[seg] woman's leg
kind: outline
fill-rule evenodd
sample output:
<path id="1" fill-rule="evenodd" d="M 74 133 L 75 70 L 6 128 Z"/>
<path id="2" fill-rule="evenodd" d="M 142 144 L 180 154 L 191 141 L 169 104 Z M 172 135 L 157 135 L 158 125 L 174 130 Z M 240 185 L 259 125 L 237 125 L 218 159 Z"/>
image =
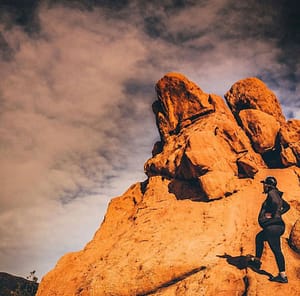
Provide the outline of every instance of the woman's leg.
<path id="1" fill-rule="evenodd" d="M 284 272 L 285 270 L 285 259 L 282 252 L 281 247 L 280 237 L 284 232 L 284 228 L 286 228 L 282 225 L 271 225 L 265 229 L 265 234 L 269 245 L 271 249 L 274 254 L 279 271 L 280 272 Z"/>
<path id="2" fill-rule="evenodd" d="M 264 241 L 266 240 L 264 232 L 264 230 L 260 231 L 256 236 L 255 243 L 256 241 L 256 254 L 255 256 L 259 259 L 261 258 L 263 251 L 264 245 Z"/>

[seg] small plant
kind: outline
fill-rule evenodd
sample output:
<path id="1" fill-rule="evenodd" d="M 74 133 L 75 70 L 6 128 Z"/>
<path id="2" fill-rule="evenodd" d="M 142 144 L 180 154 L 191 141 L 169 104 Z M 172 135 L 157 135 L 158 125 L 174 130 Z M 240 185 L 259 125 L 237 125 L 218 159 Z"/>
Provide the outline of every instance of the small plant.
<path id="1" fill-rule="evenodd" d="M 35 276 L 35 272 L 37 271 L 34 270 L 30 272 L 30 274 L 25 278 L 28 280 L 32 281 L 36 283 L 38 280 L 39 279 Z"/>

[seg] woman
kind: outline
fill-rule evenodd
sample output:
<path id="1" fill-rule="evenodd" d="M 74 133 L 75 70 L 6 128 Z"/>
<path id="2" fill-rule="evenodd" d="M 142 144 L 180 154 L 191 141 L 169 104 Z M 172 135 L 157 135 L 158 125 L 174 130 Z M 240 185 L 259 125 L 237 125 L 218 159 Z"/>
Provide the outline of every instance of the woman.
<path id="1" fill-rule="evenodd" d="M 282 198 L 283 193 L 277 189 L 277 181 L 274 177 L 270 176 L 264 180 L 260 182 L 263 183 L 263 190 L 267 195 L 265 200 L 262 205 L 258 218 L 259 225 L 264 229 L 256 235 L 256 257 L 251 259 L 254 266 L 260 266 L 261 264 L 260 260 L 263 252 L 264 245 L 264 241 L 267 241 L 275 257 L 279 272 L 277 276 L 270 278 L 270 281 L 273 281 L 281 283 L 287 283 L 288 281 L 285 271 L 285 260 L 281 248 L 280 238 L 283 234 L 285 230 L 285 225 L 282 219 L 282 214 L 286 213 L 290 208 L 289 204 Z"/>

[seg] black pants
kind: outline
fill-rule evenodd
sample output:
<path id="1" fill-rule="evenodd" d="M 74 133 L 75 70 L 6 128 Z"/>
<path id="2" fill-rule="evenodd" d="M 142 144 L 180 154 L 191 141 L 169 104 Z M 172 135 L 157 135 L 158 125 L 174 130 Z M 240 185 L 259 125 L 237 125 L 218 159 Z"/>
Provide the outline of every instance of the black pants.
<path id="1" fill-rule="evenodd" d="M 280 236 L 284 233 L 285 229 L 285 224 L 280 224 L 282 225 L 272 225 L 268 226 L 256 235 L 256 257 L 261 258 L 263 251 L 264 245 L 264 241 L 267 241 L 273 253 L 274 253 L 279 272 L 285 271 L 285 260 L 281 249 Z"/>

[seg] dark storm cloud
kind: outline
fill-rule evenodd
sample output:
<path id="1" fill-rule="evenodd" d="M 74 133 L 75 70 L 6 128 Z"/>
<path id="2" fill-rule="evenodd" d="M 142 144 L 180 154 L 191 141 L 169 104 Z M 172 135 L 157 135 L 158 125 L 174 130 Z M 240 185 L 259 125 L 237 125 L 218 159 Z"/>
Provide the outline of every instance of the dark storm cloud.
<path id="1" fill-rule="evenodd" d="M 17 25 L 24 27 L 25 31 L 29 33 L 33 33 L 39 30 L 39 26 L 38 17 L 36 13 L 37 8 L 39 4 L 39 0 L 28 0 L 24 1 L 20 0 L 2 0 L 0 4 L 0 21 L 4 23 L 8 27 L 12 26 Z"/>
<path id="2" fill-rule="evenodd" d="M 9 60 L 13 55 L 12 51 L 7 42 L 1 33 L 0 31 L 0 58 L 4 60 Z"/>
<path id="3" fill-rule="evenodd" d="M 132 78 L 125 82 L 124 86 L 127 94 L 130 95 L 141 94 L 139 95 L 148 94 L 153 94 L 154 87 L 152 84 L 146 83 L 143 81 L 139 81 L 138 79 Z"/>
<path id="4" fill-rule="evenodd" d="M 11 59 L 2 59 L 0 69 L 1 83 L 0 88 L 2 107 L 0 119 L 1 153 L 1 206 L 0 219 L 5 227 L 1 227 L 1 237 L 5 237 L 0 244 L 0 250 L 8 251 L 10 259 L 20 256 L 29 260 L 7 260 L 1 257 L 1 269 L 24 274 L 38 257 L 37 253 L 49 248 L 45 253 L 62 253 L 81 247 L 83 242 L 89 240 L 102 218 L 109 199 L 120 194 L 133 183 L 139 180 L 144 180 L 143 163 L 150 155 L 139 142 L 145 142 L 148 150 L 155 135 L 155 130 L 144 135 L 144 131 L 152 122 L 150 118 L 151 111 L 145 112 L 146 103 L 139 100 L 127 101 L 126 81 L 137 74 L 139 61 L 146 53 L 144 45 L 139 39 L 139 32 L 132 26 L 122 21 L 111 22 L 102 10 L 92 11 L 67 8 L 59 5 L 49 9 L 43 5 L 38 12 L 39 28 L 38 35 L 29 33 L 25 24 L 4 27 L 2 32 L 6 47 L 11 49 L 13 55 Z M 135 128 L 136 120 L 135 114 L 140 114 L 140 110 L 146 117 L 141 128 Z M 43 273 L 54 264 L 46 261 L 38 263 L 37 270 Z M 25 257 L 23 251 L 19 252 L 15 238 L 24 243 L 19 246 L 29 252 Z M 61 243 L 65 231 L 71 234 L 69 242 Z M 86 225 L 85 230 L 78 233 L 75 229 L 82 225 Z M 57 228 L 65 230 L 52 236 L 52 231 Z M 21 215 L 17 209 L 22 209 Z"/>
<path id="5" fill-rule="evenodd" d="M 49 4 L 51 7 L 51 5 L 62 4 L 65 6 L 75 8 L 73 7 L 84 9 L 92 9 L 96 7 L 101 7 L 109 9 L 114 11 L 116 10 L 120 10 L 126 8 L 130 2 L 129 0 L 51 0 L 46 2 L 50 3 Z"/>
<path id="6" fill-rule="evenodd" d="M 258 71 L 254 74 L 267 83 L 272 89 L 286 89 L 289 95 L 280 98 L 287 105 L 293 104 L 299 107 L 300 101 L 297 96 L 297 90 L 299 79 L 299 40 L 300 24 L 299 6 L 297 1 L 251 1 L 241 2 L 229 1 L 196 1 L 187 5 L 182 10 L 176 11 L 176 5 L 157 5 L 155 10 L 153 3 L 144 4 L 144 9 L 142 13 L 144 17 L 144 31 L 152 38 L 161 39 L 167 42 L 181 47 L 195 57 L 200 55 L 199 60 L 205 51 L 213 51 L 217 44 L 223 42 L 232 46 L 232 52 L 243 53 L 245 44 L 253 48 L 253 55 L 257 54 L 255 47 L 258 42 L 273 46 L 274 56 L 272 64 L 258 65 Z M 230 58 L 231 53 L 226 49 L 223 56 Z M 202 38 L 205 42 L 196 42 Z M 272 66 L 276 64 L 273 71 Z M 245 59 L 250 58 L 245 55 Z"/>
<path id="7" fill-rule="evenodd" d="M 299 38 L 300 24 L 299 5 L 294 1 L 265 1 L 261 2 L 255 1 L 248 1 L 246 2 L 234 2 L 224 9 L 225 20 L 229 20 L 229 24 L 225 21 L 224 28 L 230 28 L 223 30 L 219 30 L 221 39 L 231 39 L 236 40 L 251 39 L 274 42 L 274 47 L 279 49 L 276 59 L 277 63 L 282 66 L 282 73 L 267 68 L 256 76 L 267 82 L 270 88 L 286 88 L 293 92 L 296 88 L 299 81 L 299 65 L 300 59 L 296 49 L 299 50 L 300 42 Z M 300 102 L 295 100 L 295 96 L 283 98 L 285 104 L 295 104 L 299 107 Z M 233 25 L 238 23 L 238 27 Z"/>

